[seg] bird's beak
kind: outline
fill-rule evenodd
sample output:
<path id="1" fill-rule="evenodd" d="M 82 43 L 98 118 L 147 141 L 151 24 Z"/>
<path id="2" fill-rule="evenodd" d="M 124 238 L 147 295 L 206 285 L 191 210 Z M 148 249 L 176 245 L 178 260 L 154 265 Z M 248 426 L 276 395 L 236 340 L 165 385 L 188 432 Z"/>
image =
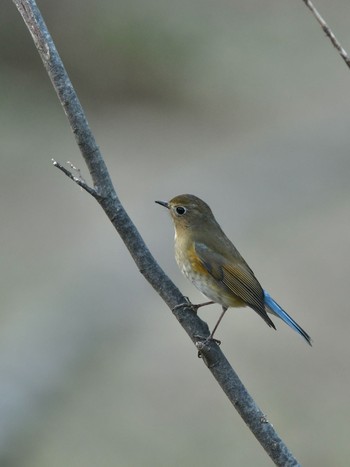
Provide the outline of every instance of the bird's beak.
<path id="1" fill-rule="evenodd" d="M 154 202 L 165 207 L 169 209 L 169 207 L 170 207 L 168 203 L 163 201 L 156 201 Z"/>

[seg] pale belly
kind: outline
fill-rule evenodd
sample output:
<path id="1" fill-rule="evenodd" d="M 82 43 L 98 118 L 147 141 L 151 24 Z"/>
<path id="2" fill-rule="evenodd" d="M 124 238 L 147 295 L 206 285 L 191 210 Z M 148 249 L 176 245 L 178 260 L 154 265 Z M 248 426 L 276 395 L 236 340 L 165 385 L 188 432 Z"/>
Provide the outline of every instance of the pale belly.
<path id="1" fill-rule="evenodd" d="M 211 300 L 225 307 L 243 307 L 247 305 L 222 283 L 218 281 L 206 272 L 202 273 L 194 270 L 191 262 L 186 257 L 185 259 L 178 255 L 176 255 L 176 260 L 181 271 L 193 284 L 202 294 Z"/>

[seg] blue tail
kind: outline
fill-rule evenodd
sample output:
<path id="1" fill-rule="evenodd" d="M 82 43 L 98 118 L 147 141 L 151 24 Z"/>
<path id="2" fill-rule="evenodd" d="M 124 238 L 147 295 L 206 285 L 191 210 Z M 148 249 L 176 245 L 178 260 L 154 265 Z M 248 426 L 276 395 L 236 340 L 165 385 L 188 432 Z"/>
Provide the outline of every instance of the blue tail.
<path id="1" fill-rule="evenodd" d="M 293 329 L 301 335 L 307 342 L 311 347 L 311 339 L 309 335 L 286 313 L 272 298 L 265 290 L 264 292 L 264 301 L 268 311 L 272 313 L 280 318 Z"/>

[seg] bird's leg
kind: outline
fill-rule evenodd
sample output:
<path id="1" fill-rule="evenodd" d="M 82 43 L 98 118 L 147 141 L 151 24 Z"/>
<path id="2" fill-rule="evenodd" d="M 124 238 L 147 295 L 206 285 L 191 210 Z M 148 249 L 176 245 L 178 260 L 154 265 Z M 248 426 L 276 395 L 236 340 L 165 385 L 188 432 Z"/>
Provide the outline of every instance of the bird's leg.
<path id="1" fill-rule="evenodd" d="M 209 302 L 205 302 L 200 304 L 192 304 L 193 311 L 196 312 L 197 312 L 200 307 L 202 307 L 216 303 L 213 301 L 207 301 Z"/>
<path id="2" fill-rule="evenodd" d="M 228 308 L 223 306 L 222 307 L 222 312 L 210 335 L 207 339 L 207 341 L 212 340 L 216 341 L 217 340 L 213 338 L 214 334 L 216 331 L 220 323 Z"/>
<path id="3" fill-rule="evenodd" d="M 176 305 L 172 310 L 173 311 L 182 307 L 186 307 L 186 306 L 190 308 L 196 313 L 200 307 L 206 306 L 212 304 L 216 303 L 212 301 L 211 301 L 199 304 L 192 304 L 188 298 L 189 297 L 184 297 L 186 298 L 186 302 Z"/>
<path id="4" fill-rule="evenodd" d="M 209 342 L 212 341 L 213 341 L 219 345 L 221 344 L 221 341 L 217 339 L 214 338 L 214 334 L 216 331 L 222 319 L 228 308 L 223 306 L 222 307 L 222 312 L 210 335 L 205 339 L 202 345 L 204 345 Z M 201 358 L 201 351 L 198 352 L 198 357 Z M 193 337 L 200 338 L 202 337 L 197 335 Z"/>

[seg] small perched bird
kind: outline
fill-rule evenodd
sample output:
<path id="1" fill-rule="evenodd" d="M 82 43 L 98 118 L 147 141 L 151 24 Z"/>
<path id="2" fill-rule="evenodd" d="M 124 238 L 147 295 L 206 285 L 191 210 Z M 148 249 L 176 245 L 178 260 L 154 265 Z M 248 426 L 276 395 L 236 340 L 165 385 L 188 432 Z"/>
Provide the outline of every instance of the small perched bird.
<path id="1" fill-rule="evenodd" d="M 169 202 L 157 201 L 155 202 L 169 209 L 175 228 L 175 257 L 178 265 L 183 274 L 211 301 L 198 305 L 192 305 L 195 310 L 202 306 L 218 302 L 222 307 L 222 313 L 209 338 L 213 339 L 214 334 L 228 307 L 243 307 L 248 306 L 258 313 L 269 326 L 276 329 L 267 312 L 277 316 L 297 332 L 311 345 L 311 338 L 272 298 L 261 286 L 253 272 L 235 247 L 225 234 L 216 220 L 209 206 L 195 195 L 184 194 L 172 198 Z"/>

